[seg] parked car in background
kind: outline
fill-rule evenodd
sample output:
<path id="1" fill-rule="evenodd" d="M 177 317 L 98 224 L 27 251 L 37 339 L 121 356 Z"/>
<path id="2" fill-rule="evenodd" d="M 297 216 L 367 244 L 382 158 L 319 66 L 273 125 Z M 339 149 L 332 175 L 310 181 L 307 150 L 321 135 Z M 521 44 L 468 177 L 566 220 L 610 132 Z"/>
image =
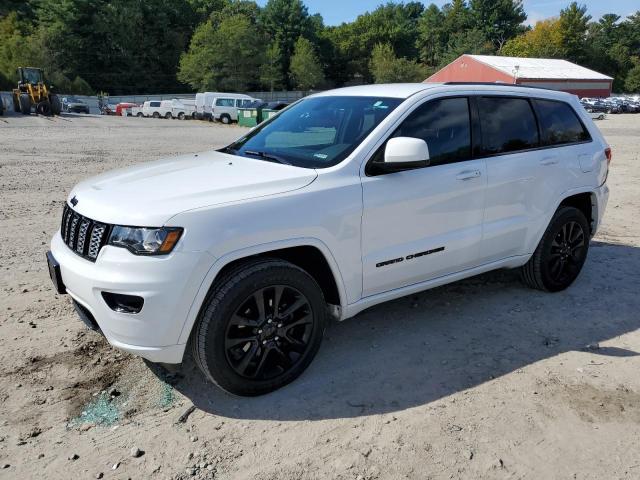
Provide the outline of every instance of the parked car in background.
<path id="1" fill-rule="evenodd" d="M 220 94 L 214 98 L 212 106 L 213 120 L 228 124 L 238 121 L 238 108 L 242 108 L 251 104 L 256 99 L 244 94 Z"/>
<path id="2" fill-rule="evenodd" d="M 90 108 L 83 100 L 73 97 L 63 97 L 62 102 L 64 111 L 72 113 L 79 113 L 90 114 Z"/>
<path id="3" fill-rule="evenodd" d="M 160 100 L 156 101 L 148 101 L 144 102 L 142 112 L 145 117 L 160 118 L 171 118 L 172 116 L 173 102 L 170 100 Z"/>
<path id="4" fill-rule="evenodd" d="M 172 118 L 176 118 L 180 120 L 189 119 L 194 118 L 195 110 L 195 104 L 188 100 L 174 99 L 172 102 Z"/>
<path id="5" fill-rule="evenodd" d="M 215 97 L 223 94 L 216 92 L 205 92 L 203 93 L 197 93 L 195 100 L 195 113 L 196 119 L 203 120 L 212 120 L 212 107 Z"/>
<path id="6" fill-rule="evenodd" d="M 142 109 L 143 116 L 147 117 L 171 119 L 172 118 L 178 118 L 182 119 L 188 116 L 193 115 L 194 107 L 185 105 L 178 99 L 171 99 L 173 100 L 149 101 L 144 102 Z"/>
<path id="7" fill-rule="evenodd" d="M 140 105 L 134 103 L 124 102 L 123 102 L 116 104 L 115 115 L 120 116 L 131 116 L 130 108 L 137 107 Z M 126 111 L 129 110 L 129 112 Z"/>

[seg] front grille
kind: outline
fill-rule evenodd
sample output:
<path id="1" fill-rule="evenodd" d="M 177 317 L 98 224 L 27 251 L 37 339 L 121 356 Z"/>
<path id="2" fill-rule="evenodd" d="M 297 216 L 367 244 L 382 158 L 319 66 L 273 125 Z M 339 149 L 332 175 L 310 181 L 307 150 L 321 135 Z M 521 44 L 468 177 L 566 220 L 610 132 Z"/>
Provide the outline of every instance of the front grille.
<path id="1" fill-rule="evenodd" d="M 66 204 L 62 214 L 61 231 L 62 238 L 66 245 L 75 253 L 90 261 L 95 262 L 100 250 L 107 242 L 111 230 L 111 226 L 107 224 L 98 222 L 85 217 L 74 211 Z"/>

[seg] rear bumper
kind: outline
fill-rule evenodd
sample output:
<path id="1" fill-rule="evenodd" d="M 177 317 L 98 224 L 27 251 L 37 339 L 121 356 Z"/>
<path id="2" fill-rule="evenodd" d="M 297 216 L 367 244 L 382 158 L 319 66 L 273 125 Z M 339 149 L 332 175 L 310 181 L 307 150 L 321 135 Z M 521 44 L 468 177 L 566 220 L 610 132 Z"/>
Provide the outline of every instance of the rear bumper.
<path id="1" fill-rule="evenodd" d="M 102 248 L 95 264 L 72 252 L 64 243 L 59 232 L 52 239 L 51 250 L 60 267 L 61 277 L 67 292 L 81 307 L 79 313 L 84 315 L 95 324 L 113 346 L 154 362 L 165 363 L 181 363 L 185 345 L 179 343 L 183 327 L 196 295 L 208 270 L 213 263 L 213 257 L 204 252 L 176 252 L 166 257 L 146 257 L 136 256 L 124 249 L 107 246 Z M 138 314 L 121 313 L 111 309 L 102 296 L 102 292 L 119 293 L 144 297 L 144 306 Z"/>
<path id="2" fill-rule="evenodd" d="M 593 231 L 593 235 L 595 235 L 601 224 L 603 219 L 608 202 L 609 196 L 609 188 L 606 183 L 594 190 L 596 201 L 597 214 L 594 219 L 595 223 Z"/>

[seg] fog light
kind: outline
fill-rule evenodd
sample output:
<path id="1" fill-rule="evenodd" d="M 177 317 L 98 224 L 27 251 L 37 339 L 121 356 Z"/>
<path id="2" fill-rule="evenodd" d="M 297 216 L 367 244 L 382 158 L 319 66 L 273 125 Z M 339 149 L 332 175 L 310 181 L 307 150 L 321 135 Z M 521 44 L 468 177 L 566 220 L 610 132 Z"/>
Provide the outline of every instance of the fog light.
<path id="1" fill-rule="evenodd" d="M 106 292 L 102 292 L 102 296 L 109 308 L 118 313 L 135 314 L 139 313 L 141 311 L 144 304 L 144 298 L 137 296 Z"/>

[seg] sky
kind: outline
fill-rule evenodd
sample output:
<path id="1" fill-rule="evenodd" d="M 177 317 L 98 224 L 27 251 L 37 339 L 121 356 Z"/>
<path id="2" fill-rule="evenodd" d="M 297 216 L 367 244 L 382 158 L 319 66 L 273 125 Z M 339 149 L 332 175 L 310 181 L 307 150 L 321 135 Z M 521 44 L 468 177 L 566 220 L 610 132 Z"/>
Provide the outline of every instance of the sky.
<path id="1" fill-rule="evenodd" d="M 364 12 L 373 10 L 379 5 L 386 2 L 386 0 L 303 0 L 311 14 L 320 13 L 327 25 L 338 25 L 343 22 L 351 21 Z M 587 5 L 589 14 L 596 19 L 607 13 L 615 13 L 624 17 L 640 9 L 640 5 L 637 0 L 579 0 L 579 3 Z M 524 0 L 525 8 L 529 18 L 526 23 L 533 24 L 539 20 L 559 15 L 560 10 L 570 4 L 572 0 Z M 433 3 L 442 6 L 448 0 L 434 0 Z M 264 5 L 267 0 L 258 0 L 259 5 Z M 422 3 L 428 5 L 432 1 L 427 1 Z"/>

